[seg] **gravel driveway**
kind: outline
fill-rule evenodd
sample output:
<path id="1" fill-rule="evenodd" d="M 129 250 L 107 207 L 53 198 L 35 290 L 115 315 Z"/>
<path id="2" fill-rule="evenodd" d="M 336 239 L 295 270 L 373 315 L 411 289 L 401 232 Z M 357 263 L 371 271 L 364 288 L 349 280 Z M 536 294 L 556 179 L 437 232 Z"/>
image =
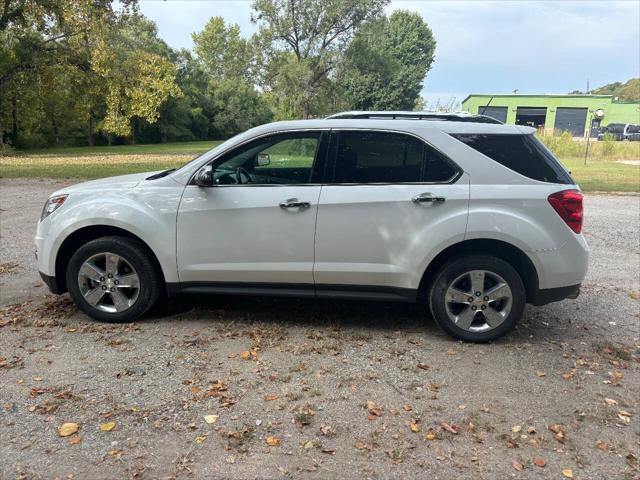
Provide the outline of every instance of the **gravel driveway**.
<path id="1" fill-rule="evenodd" d="M 640 306 L 640 196 L 587 196 L 585 233 L 592 250 L 590 270 L 580 298 L 537 308 L 529 307 L 518 329 L 508 337 L 489 345 L 461 344 L 446 337 L 417 305 L 236 297 L 176 297 L 136 324 L 111 326 L 92 322 L 73 307 L 67 298 L 48 295 L 35 270 L 32 242 L 37 217 L 48 194 L 65 184 L 54 180 L 0 180 L 0 479 L 21 478 L 376 478 L 489 479 L 518 478 L 639 479 L 640 415 Z"/>

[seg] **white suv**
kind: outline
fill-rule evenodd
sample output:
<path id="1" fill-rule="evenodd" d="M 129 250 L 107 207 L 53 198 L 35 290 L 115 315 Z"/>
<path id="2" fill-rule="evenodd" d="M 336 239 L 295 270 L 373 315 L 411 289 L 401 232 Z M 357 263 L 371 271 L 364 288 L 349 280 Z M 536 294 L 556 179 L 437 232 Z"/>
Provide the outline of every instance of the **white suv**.
<path id="1" fill-rule="evenodd" d="M 534 129 L 461 119 L 343 118 L 272 123 L 254 128 L 227 141 L 179 169 L 157 173 L 134 174 L 79 184 L 54 193 L 44 207 L 35 238 L 40 274 L 53 293 L 69 292 L 79 308 L 95 319 L 111 322 L 130 321 L 142 315 L 162 296 L 179 292 L 253 294 L 411 301 L 427 304 L 434 320 L 453 337 L 471 341 L 491 341 L 512 329 L 521 317 L 526 303 L 538 305 L 577 296 L 587 268 L 588 248 L 582 235 L 582 195 L 569 174 L 533 135 Z"/>

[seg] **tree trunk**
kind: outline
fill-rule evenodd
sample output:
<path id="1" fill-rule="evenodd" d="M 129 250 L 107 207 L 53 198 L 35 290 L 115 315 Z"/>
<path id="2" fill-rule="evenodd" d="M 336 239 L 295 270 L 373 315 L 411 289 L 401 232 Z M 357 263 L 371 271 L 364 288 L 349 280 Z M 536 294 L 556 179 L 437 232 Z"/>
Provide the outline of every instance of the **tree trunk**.
<path id="1" fill-rule="evenodd" d="M 18 142 L 18 136 L 19 136 L 17 116 L 17 97 L 15 94 L 12 98 L 12 134 L 13 146 L 17 148 Z"/>
<path id="2" fill-rule="evenodd" d="M 134 145 L 135 145 L 136 141 L 136 123 L 135 118 L 132 119 L 131 134 L 131 144 Z"/>
<path id="3" fill-rule="evenodd" d="M 2 123 L 0 121 L 0 152 L 1 154 L 4 150 L 5 145 L 4 142 L 3 135 L 4 135 Z"/>
<path id="4" fill-rule="evenodd" d="M 87 142 L 88 146 L 94 146 L 93 125 L 93 118 L 91 114 L 90 113 L 87 124 L 87 129 L 86 133 L 87 137 Z"/>

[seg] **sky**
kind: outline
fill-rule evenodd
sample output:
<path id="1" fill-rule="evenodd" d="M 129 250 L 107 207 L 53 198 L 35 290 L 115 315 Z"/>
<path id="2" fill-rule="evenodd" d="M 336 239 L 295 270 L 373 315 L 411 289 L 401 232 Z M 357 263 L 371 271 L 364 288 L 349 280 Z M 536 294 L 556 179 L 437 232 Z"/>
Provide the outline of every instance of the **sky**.
<path id="1" fill-rule="evenodd" d="M 430 106 L 461 101 L 470 93 L 556 93 L 567 93 L 573 90 L 586 90 L 588 80 L 591 88 L 640 76 L 640 0 L 571 1 L 567 0 L 527 1 L 436 0 L 393 0 L 387 8 L 387 13 L 400 9 L 418 12 L 430 26 L 437 42 L 435 61 L 427 75 L 422 93 Z M 244 36 L 249 36 L 257 30 L 251 18 L 251 0 L 141 0 L 141 12 L 159 26 L 159 36 L 174 48 L 192 48 L 191 33 L 201 30 L 211 16 L 221 16 L 229 23 L 238 23 Z"/>

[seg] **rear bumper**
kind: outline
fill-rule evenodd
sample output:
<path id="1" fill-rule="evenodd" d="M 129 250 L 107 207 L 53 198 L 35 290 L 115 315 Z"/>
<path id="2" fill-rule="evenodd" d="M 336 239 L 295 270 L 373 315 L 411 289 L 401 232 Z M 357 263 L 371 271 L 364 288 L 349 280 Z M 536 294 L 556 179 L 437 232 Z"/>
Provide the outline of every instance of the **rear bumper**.
<path id="1" fill-rule="evenodd" d="M 58 285 L 54 276 L 50 276 L 42 272 L 39 272 L 41 277 L 43 281 L 47 286 L 51 293 L 55 294 L 59 294 L 63 293 L 58 287 Z"/>
<path id="2" fill-rule="evenodd" d="M 573 299 L 577 298 L 580 292 L 581 284 L 576 285 L 546 289 L 540 289 L 536 291 L 530 303 L 536 306 L 544 305 L 566 299 Z"/>

